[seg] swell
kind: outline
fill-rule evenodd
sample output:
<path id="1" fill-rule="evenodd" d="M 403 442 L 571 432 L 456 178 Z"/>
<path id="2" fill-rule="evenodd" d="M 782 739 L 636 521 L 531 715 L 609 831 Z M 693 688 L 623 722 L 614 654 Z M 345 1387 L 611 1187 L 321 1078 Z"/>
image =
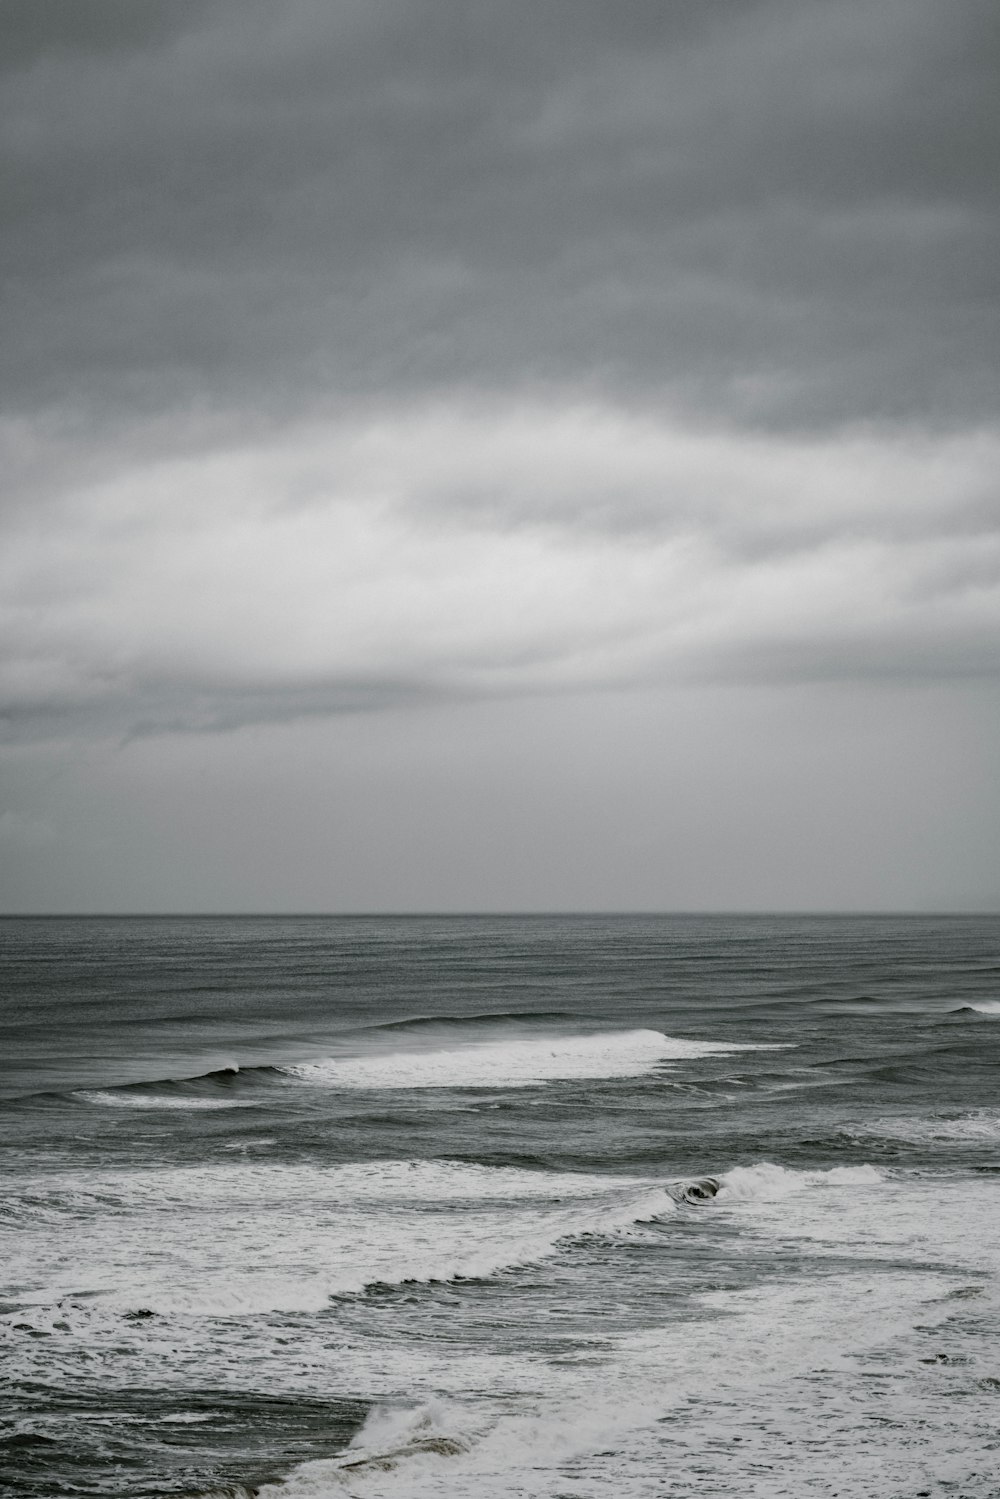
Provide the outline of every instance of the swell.
<path id="1" fill-rule="evenodd" d="M 497 1025 L 566 1022 L 573 1022 L 576 1018 L 572 1012 L 564 1010 L 510 1010 L 512 1011 L 487 1012 L 464 1015 L 430 1014 L 383 1022 L 373 1025 L 369 1029 L 374 1032 L 419 1031 L 425 1029 L 458 1029 L 484 1027 Z"/>
<path id="2" fill-rule="evenodd" d="M 251 1107 L 264 1101 L 259 1095 L 261 1089 L 280 1085 L 285 1076 L 277 1065 L 266 1064 L 244 1068 L 235 1065 L 186 1078 L 165 1078 L 149 1082 L 126 1084 L 104 1088 L 78 1089 L 62 1096 L 76 1103 L 105 1107 L 130 1108 L 141 1110 L 207 1111 Z"/>
<path id="3" fill-rule="evenodd" d="M 375 1031 L 429 1034 L 445 1023 L 449 1038 L 444 1046 L 392 1050 L 385 1047 L 258 1064 L 242 1067 L 236 1064 L 189 1076 L 74 1089 L 40 1096 L 94 1106 L 199 1110 L 248 1105 L 259 1090 L 303 1083 L 337 1089 L 382 1091 L 417 1088 L 506 1088 L 562 1081 L 615 1079 L 645 1074 L 676 1063 L 732 1053 L 787 1049 L 780 1045 L 675 1037 L 650 1029 L 560 1032 L 529 1036 L 503 1033 L 505 1023 L 523 1024 L 517 1011 L 507 1017 L 493 1016 L 442 1022 L 438 1017 L 422 1017 L 370 1028 Z M 500 1034 L 488 1034 L 499 1026 Z"/>
<path id="4" fill-rule="evenodd" d="M 230 1094 L 288 1083 L 295 1067 L 309 1065 L 316 1060 L 314 1053 L 311 1058 L 244 1065 L 235 1064 L 190 1074 L 166 1076 L 127 1083 L 109 1083 L 61 1090 L 45 1089 L 34 1093 L 26 1092 L 0 1102 L 9 1106 L 34 1099 L 115 1107 L 192 1109 L 236 1106 L 236 1100 L 215 1099 L 214 1093 Z M 469 1030 L 479 1035 L 490 1029 L 532 1023 L 549 1024 L 572 1021 L 572 1012 L 556 1010 L 536 1011 L 509 1011 L 457 1016 L 428 1014 L 374 1024 L 365 1028 L 365 1034 L 420 1034 L 440 1030 L 450 1034 Z"/>
<path id="5" fill-rule="evenodd" d="M 278 1064 L 264 1064 L 241 1067 L 234 1065 L 189 1075 L 175 1075 L 124 1083 L 111 1081 L 60 1089 L 47 1088 L 32 1092 L 25 1092 L 0 1100 L 0 1109 L 17 1109 L 27 1106 L 77 1107 L 84 1106 L 154 1108 L 203 1110 L 248 1106 L 255 1101 L 250 1095 L 257 1089 L 280 1084 L 288 1080 Z"/>

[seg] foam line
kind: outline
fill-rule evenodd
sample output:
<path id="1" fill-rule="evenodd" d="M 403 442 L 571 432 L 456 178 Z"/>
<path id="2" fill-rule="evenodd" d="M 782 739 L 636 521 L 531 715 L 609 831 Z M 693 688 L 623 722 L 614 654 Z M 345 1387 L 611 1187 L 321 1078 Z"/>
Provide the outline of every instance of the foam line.
<path id="1" fill-rule="evenodd" d="M 120 1092 L 107 1092 L 99 1090 L 78 1090 L 70 1096 L 97 1106 L 144 1110 L 165 1110 L 188 1111 L 229 1109 L 253 1106 L 254 1099 L 212 1099 L 154 1095 Z"/>

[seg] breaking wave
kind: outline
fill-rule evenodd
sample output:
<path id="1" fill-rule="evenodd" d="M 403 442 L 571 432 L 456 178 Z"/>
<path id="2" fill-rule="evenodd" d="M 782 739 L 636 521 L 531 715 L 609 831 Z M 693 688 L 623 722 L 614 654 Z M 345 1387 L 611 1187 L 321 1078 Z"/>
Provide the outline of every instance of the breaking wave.
<path id="1" fill-rule="evenodd" d="M 241 1163 L 153 1172 L 93 1172 L 85 1183 L 45 1172 L 17 1202 L 8 1199 L 1 1214 L 20 1224 L 18 1279 L 36 1320 L 134 1315 L 191 1318 L 321 1310 L 331 1298 L 358 1295 L 374 1287 L 481 1280 L 541 1262 L 583 1241 L 619 1239 L 686 1209 L 697 1212 L 783 1198 L 808 1188 L 867 1186 L 882 1179 L 870 1166 L 796 1172 L 766 1162 L 703 1177 L 643 1179 L 480 1166 L 451 1161 L 382 1161 L 328 1168 Z"/>
<path id="2" fill-rule="evenodd" d="M 698 1041 L 669 1037 L 658 1031 L 645 1029 L 582 1036 L 500 1040 L 438 1050 L 335 1058 L 285 1065 L 278 1070 L 305 1083 L 348 1089 L 493 1088 L 535 1086 L 554 1081 L 611 1079 L 647 1075 L 665 1063 L 751 1050 L 776 1049 L 747 1043 Z"/>
<path id="3" fill-rule="evenodd" d="M 870 1165 L 808 1170 L 794 1170 L 766 1162 L 751 1166 L 734 1168 L 719 1178 L 718 1202 L 778 1201 L 813 1186 L 866 1186 L 882 1181 L 882 1174 Z"/>
<path id="4" fill-rule="evenodd" d="M 488 1278 L 502 1271 L 541 1261 L 580 1236 L 612 1235 L 678 1210 L 664 1182 L 423 1161 L 384 1161 L 327 1168 L 229 1161 L 224 1164 L 151 1171 L 44 1172 L 26 1181 L 18 1198 L 7 1197 L 0 1215 L 19 1227 L 14 1278 L 28 1292 L 19 1298 L 38 1307 L 74 1306 L 74 1317 L 135 1312 L 182 1317 L 250 1315 L 275 1311 L 318 1311 L 333 1297 L 360 1294 L 370 1287 Z"/>
<path id="5" fill-rule="evenodd" d="M 653 1029 L 537 1036 L 502 1034 L 483 1040 L 483 1028 L 522 1024 L 526 1016 L 514 1012 L 469 1018 L 419 1017 L 374 1028 L 377 1035 L 414 1034 L 415 1044 L 389 1050 L 384 1043 L 371 1050 L 353 1050 L 339 1055 L 238 1065 L 234 1063 L 205 1072 L 79 1089 L 49 1096 L 109 1109 L 204 1111 L 254 1106 L 265 1101 L 263 1090 L 293 1081 L 335 1089 L 379 1091 L 383 1090 L 533 1087 L 558 1081 L 618 1079 L 646 1075 L 673 1063 L 743 1052 L 786 1050 L 787 1044 L 695 1040 L 668 1036 Z M 447 1044 L 434 1044 L 438 1028 Z M 550 1012 L 545 1018 L 552 1024 L 559 1012 Z"/>

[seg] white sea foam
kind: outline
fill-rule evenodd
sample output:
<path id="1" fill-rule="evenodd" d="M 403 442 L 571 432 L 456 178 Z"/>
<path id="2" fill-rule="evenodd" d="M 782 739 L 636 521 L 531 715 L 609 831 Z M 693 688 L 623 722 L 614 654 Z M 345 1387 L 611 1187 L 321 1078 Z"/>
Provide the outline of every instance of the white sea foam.
<path id="1" fill-rule="evenodd" d="M 1000 1140 L 1000 1110 L 979 1109 L 961 1114 L 940 1114 L 888 1117 L 869 1121 L 851 1132 L 861 1136 L 866 1135 L 919 1143 L 934 1141 L 966 1142 L 974 1143 Z"/>
<path id="2" fill-rule="evenodd" d="M 36 1324 L 49 1338 L 17 1335 L 18 1359 L 37 1358 L 49 1377 L 77 1338 L 92 1376 L 127 1377 L 134 1368 L 159 1381 L 164 1368 L 218 1387 L 244 1388 L 249 1362 L 277 1393 L 364 1388 L 380 1402 L 351 1447 L 338 1458 L 303 1465 L 263 1493 L 269 1499 L 469 1499 L 552 1499 L 653 1499 L 667 1474 L 686 1492 L 825 1499 L 838 1485 L 854 1499 L 882 1499 L 949 1482 L 972 1499 L 996 1492 L 986 1458 L 993 1414 L 989 1393 L 969 1399 L 977 1377 L 996 1372 L 988 1297 L 952 1299 L 982 1289 L 967 1279 L 996 1265 L 1000 1228 L 1000 1184 L 983 1180 L 970 1213 L 967 1182 L 880 1179 L 869 1167 L 795 1172 L 764 1163 L 723 1173 L 721 1197 L 688 1220 L 710 1259 L 715 1232 L 769 1270 L 756 1285 L 706 1292 L 677 1320 L 650 1303 L 647 1332 L 615 1335 L 614 1304 L 622 1283 L 609 1282 L 608 1322 L 595 1324 L 593 1348 L 555 1358 L 504 1353 L 500 1325 L 474 1353 L 439 1305 L 421 1339 L 394 1333 L 399 1301 L 371 1337 L 322 1319 L 264 1324 L 259 1335 L 245 1310 L 310 1272 L 338 1271 L 341 1251 L 414 1265 L 414 1255 L 530 1249 L 573 1218 L 591 1230 L 658 1201 L 656 1182 L 424 1162 L 383 1162 L 327 1169 L 226 1161 L 225 1166 L 152 1172 L 92 1172 L 62 1235 L 46 1225 L 19 1267 L 29 1273 L 39 1253 L 82 1292 L 103 1257 L 110 1262 L 106 1295 L 20 1310 L 9 1319 Z M 238 1315 L 205 1331 L 189 1313 L 229 1283 Z M 36 1190 L 61 1193 L 80 1172 L 40 1176 Z M 130 1323 L 120 1313 L 147 1304 L 162 1315 Z M 613 1231 L 595 1250 L 610 1267 L 618 1242 Z M 135 1302 L 139 1289 L 161 1295 L 160 1302 Z M 649 1253 L 663 1253 L 669 1241 L 660 1235 Z M 200 1287 L 202 1303 L 188 1303 L 185 1294 Z"/>
<path id="3" fill-rule="evenodd" d="M 21 1301 L 49 1304 L 95 1294 L 113 1310 L 141 1309 L 177 1316 L 228 1316 L 323 1309 L 331 1296 L 355 1293 L 374 1283 L 428 1282 L 482 1277 L 548 1257 L 563 1241 L 586 1234 L 609 1234 L 677 1209 L 660 1182 L 423 1161 L 388 1161 L 328 1168 L 230 1161 L 226 1165 L 125 1172 L 74 1172 L 64 1180 L 52 1172 L 26 1184 L 25 1209 L 10 1248 L 9 1270 Z"/>
<path id="4" fill-rule="evenodd" d="M 143 1110 L 210 1111 L 255 1106 L 255 1099 L 215 1099 L 178 1096 L 151 1095 L 132 1093 L 116 1093 L 97 1090 L 78 1090 L 71 1096 L 98 1106 Z"/>
<path id="5" fill-rule="evenodd" d="M 867 1186 L 879 1183 L 882 1179 L 881 1173 L 870 1165 L 851 1167 L 838 1167 L 825 1170 L 796 1170 L 766 1162 L 747 1167 L 734 1168 L 720 1177 L 720 1188 L 715 1200 L 721 1204 L 730 1202 L 779 1201 L 811 1187 L 823 1185 L 840 1187 Z"/>
<path id="6" fill-rule="evenodd" d="M 970 1004 L 967 1008 L 979 1013 L 986 1015 L 1000 1015 L 1000 1000 L 994 1001 L 984 1001 L 977 1004 Z"/>
<path id="7" fill-rule="evenodd" d="M 347 1089 L 498 1088 L 531 1086 L 559 1080 L 610 1079 L 644 1075 L 667 1063 L 735 1052 L 774 1048 L 731 1042 L 707 1042 L 673 1038 L 651 1029 L 578 1036 L 500 1040 L 432 1051 L 410 1051 L 326 1059 L 282 1067 L 285 1073 L 307 1083 Z"/>
<path id="8" fill-rule="evenodd" d="M 77 1316 L 139 1310 L 180 1317 L 243 1316 L 279 1311 L 320 1311 L 332 1296 L 353 1294 L 370 1285 L 478 1279 L 543 1260 L 581 1236 L 614 1236 L 678 1210 L 666 1180 L 498 1168 L 447 1161 L 381 1161 L 328 1168 L 230 1159 L 224 1164 L 142 1171 L 51 1173 L 24 1179 L 22 1196 L 6 1200 L 5 1214 L 17 1223 L 6 1259 L 17 1297 L 26 1304 L 52 1307 L 70 1300 Z M 776 1203 L 814 1186 L 852 1188 L 880 1181 L 872 1167 L 797 1172 L 764 1163 L 724 1173 L 716 1203 L 721 1206 Z"/>
<path id="9" fill-rule="evenodd" d="M 977 1499 L 995 1494 L 994 1474 L 982 1455 L 991 1439 L 992 1410 L 980 1401 L 978 1425 L 954 1399 L 970 1376 L 927 1358 L 927 1350 L 962 1347 L 962 1333 L 950 1331 L 949 1279 L 928 1272 L 896 1270 L 891 1276 L 867 1270 L 817 1277 L 782 1278 L 747 1290 L 715 1292 L 700 1298 L 711 1314 L 618 1339 L 598 1367 L 550 1368 L 544 1392 L 498 1395 L 491 1400 L 420 1396 L 378 1406 L 341 1457 L 303 1464 L 280 1485 L 264 1486 L 260 1499 L 343 1499 L 344 1493 L 375 1499 L 541 1499 L 568 1493 L 576 1499 L 652 1499 L 668 1485 L 677 1495 L 738 1493 L 758 1499 L 790 1494 L 809 1499 L 846 1491 L 855 1499 L 879 1499 L 944 1484 Z M 986 1353 L 987 1339 L 971 1345 Z"/>
<path id="10" fill-rule="evenodd" d="M 788 1171 L 769 1165 L 738 1170 L 722 1178 L 724 1184 L 734 1178 L 731 1196 L 724 1186 L 715 1200 L 723 1211 L 739 1212 L 740 1230 L 759 1239 L 763 1245 L 797 1245 L 816 1260 L 862 1257 L 870 1262 L 883 1260 L 897 1266 L 910 1260 L 966 1267 L 979 1273 L 1000 1276 L 1000 1192 L 997 1184 L 980 1178 L 975 1184 L 943 1178 L 898 1178 L 868 1166 L 837 1168 L 826 1171 Z"/>

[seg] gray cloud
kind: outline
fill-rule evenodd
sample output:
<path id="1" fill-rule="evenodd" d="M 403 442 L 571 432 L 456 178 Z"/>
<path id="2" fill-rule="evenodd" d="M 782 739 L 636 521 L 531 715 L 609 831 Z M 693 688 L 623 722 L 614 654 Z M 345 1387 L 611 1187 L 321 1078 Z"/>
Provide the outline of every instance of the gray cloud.
<path id="1" fill-rule="evenodd" d="M 119 736 L 180 728 L 209 729 L 414 703 L 704 680 L 783 681 L 994 676 L 1000 655 L 1000 519 L 992 502 L 1000 455 L 998 434 L 837 433 L 821 438 L 703 427 L 603 404 L 533 400 L 383 406 L 377 414 L 337 413 L 154 455 L 123 454 L 121 463 L 75 476 L 62 458 L 7 520 L 0 572 L 4 649 L 0 656 L 0 688 L 11 733 L 49 735 L 101 725 Z"/>
<path id="2" fill-rule="evenodd" d="M 316 392 L 353 398 L 473 385 L 494 389 L 542 381 L 691 406 L 773 424 L 916 418 L 949 424 L 992 415 L 996 405 L 997 11 L 984 0 L 848 0 L 835 6 L 805 0 L 741 3 L 483 5 L 263 3 L 133 7 L 96 0 L 85 6 L 9 7 L 19 42 L 4 90 L 7 326 L 3 383 L 12 404 L 156 407 L 201 402 L 291 406 Z"/>

